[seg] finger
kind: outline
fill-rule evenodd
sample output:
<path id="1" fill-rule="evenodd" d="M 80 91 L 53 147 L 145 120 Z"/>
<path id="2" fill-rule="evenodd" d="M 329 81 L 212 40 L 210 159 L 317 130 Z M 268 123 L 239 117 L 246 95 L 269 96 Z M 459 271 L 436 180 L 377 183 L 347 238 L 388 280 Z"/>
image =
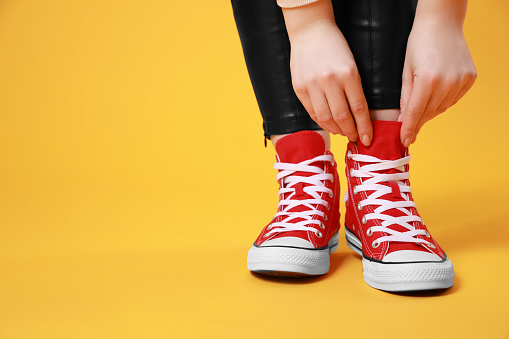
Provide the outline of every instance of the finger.
<path id="1" fill-rule="evenodd" d="M 419 120 L 416 125 L 415 131 L 414 132 L 414 136 L 417 135 L 420 129 L 424 123 L 430 120 L 435 117 L 439 114 L 438 110 L 445 97 L 448 95 L 451 90 L 455 90 L 452 83 L 443 83 L 432 91 L 422 115 L 420 116 Z"/>
<path id="2" fill-rule="evenodd" d="M 449 91 L 437 108 L 436 115 L 440 114 L 444 112 L 450 107 L 454 104 L 454 100 L 462 89 L 463 87 L 462 85 L 458 85 Z"/>
<path id="3" fill-rule="evenodd" d="M 347 98 L 350 111 L 355 121 L 359 137 L 362 143 L 366 146 L 370 145 L 373 137 L 373 133 L 369 111 L 366 99 L 363 92 L 360 76 L 356 76 L 354 80 L 346 84 L 345 89 L 346 98 Z"/>
<path id="4" fill-rule="evenodd" d="M 401 137 L 401 141 L 405 147 L 409 146 L 414 136 L 416 127 L 426 107 L 431 95 L 433 88 L 431 81 L 424 79 L 421 77 L 415 76 L 406 108 L 402 118 Z"/>
<path id="5" fill-rule="evenodd" d="M 407 106 L 408 101 L 412 87 L 413 83 L 413 77 L 411 72 L 405 70 L 403 71 L 402 80 L 402 86 L 400 98 L 400 109 L 401 113 L 397 121 L 401 121 L 402 116 L 404 113 Z"/>
<path id="6" fill-rule="evenodd" d="M 423 125 L 431 119 L 429 116 L 422 115 L 419 120 L 416 126 L 414 133 L 412 137 L 411 143 L 412 145 L 415 141 Z"/>
<path id="7" fill-rule="evenodd" d="M 419 120 L 419 121 L 415 129 L 415 131 L 411 141 L 411 144 L 415 143 L 415 142 L 420 131 L 423 125 L 430 120 L 432 119 L 423 115 Z"/>
<path id="8" fill-rule="evenodd" d="M 311 99 L 307 90 L 308 89 L 302 88 L 297 89 L 299 90 L 295 90 L 295 92 L 297 96 L 313 121 L 314 121 L 322 128 L 330 133 L 330 130 L 324 126 L 317 120 L 317 117 L 312 104 Z"/>
<path id="9" fill-rule="evenodd" d="M 452 104 L 448 107 L 450 107 L 456 104 L 470 89 L 473 85 L 475 81 L 475 77 L 473 77 L 473 78 L 466 82 L 456 95 L 452 102 Z"/>
<path id="10" fill-rule="evenodd" d="M 327 129 L 330 133 L 334 134 L 338 134 L 340 130 L 339 126 L 335 122 L 332 117 L 332 114 L 330 110 L 329 104 L 324 93 L 320 89 L 315 87 L 312 87 L 308 89 L 314 112 L 316 116 L 317 122 L 320 126 Z"/>
<path id="11" fill-rule="evenodd" d="M 339 129 L 338 134 L 342 136 L 346 136 L 344 132 L 342 130 L 340 126 L 338 127 Z"/>
<path id="12" fill-rule="evenodd" d="M 438 90 L 433 91 L 432 95 L 427 107 L 424 112 L 421 116 L 416 126 L 415 132 L 411 142 L 412 144 L 415 142 L 416 138 L 424 124 L 431 120 L 440 114 L 446 111 L 447 107 L 442 103 L 445 101 L 453 100 L 449 98 L 454 98 L 458 90 L 455 86 L 448 92 L 446 94 L 437 106 L 436 102 L 440 99 L 433 99 L 433 97 Z M 440 98 L 443 94 L 439 95 L 436 96 Z"/>
<path id="13" fill-rule="evenodd" d="M 358 139 L 358 135 L 356 126 L 353 118 L 350 112 L 348 104 L 345 96 L 343 91 L 339 87 L 332 84 L 332 86 L 327 86 L 326 91 L 326 96 L 332 115 L 333 119 L 338 126 L 341 130 L 348 138 L 352 142 L 356 142 Z"/>
<path id="14" fill-rule="evenodd" d="M 415 140 L 415 136 L 417 135 L 424 124 L 435 117 L 444 112 L 451 106 L 454 99 L 462 88 L 463 86 L 458 77 L 453 78 L 444 79 L 441 84 L 439 88 L 433 90 L 431 97 L 424 112 L 419 121 L 416 127 L 416 130 L 412 144 Z"/>

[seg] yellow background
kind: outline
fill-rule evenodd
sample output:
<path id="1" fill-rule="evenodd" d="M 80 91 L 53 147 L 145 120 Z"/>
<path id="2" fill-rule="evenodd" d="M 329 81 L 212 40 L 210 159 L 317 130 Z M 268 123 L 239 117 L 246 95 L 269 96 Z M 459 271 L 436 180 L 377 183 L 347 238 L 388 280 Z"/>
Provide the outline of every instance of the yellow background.
<path id="1" fill-rule="evenodd" d="M 457 276 L 454 287 L 443 293 L 391 294 L 372 289 L 363 282 L 361 260 L 341 240 L 339 250 L 333 254 L 331 272 L 322 278 L 294 280 L 260 278 L 250 274 L 246 266 L 247 249 L 276 210 L 277 196 L 273 148 L 263 146 L 262 122 L 246 69 L 230 1 L 51 1 L 3 0 L 0 9 L 0 338 L 317 338 L 321 337 L 362 338 L 509 338 L 509 298 L 508 153 L 509 93 L 507 64 L 509 23 L 509 6 L 506 0 L 471 1 L 464 30 L 479 74 L 472 91 L 445 114 L 426 125 L 412 150 L 412 185 L 421 214 L 454 263 Z M 346 141 L 339 136 L 333 138 L 333 152 L 342 160 Z"/>

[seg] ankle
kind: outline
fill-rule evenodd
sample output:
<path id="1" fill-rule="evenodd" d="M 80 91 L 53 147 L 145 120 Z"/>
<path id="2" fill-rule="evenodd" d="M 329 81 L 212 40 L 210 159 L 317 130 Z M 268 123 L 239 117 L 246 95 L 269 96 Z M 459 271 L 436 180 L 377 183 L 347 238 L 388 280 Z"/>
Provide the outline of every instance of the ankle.
<path id="1" fill-rule="evenodd" d="M 400 109 L 369 109 L 371 120 L 377 120 L 394 121 L 398 121 L 399 118 L 401 113 Z"/>
<path id="2" fill-rule="evenodd" d="M 330 133 L 324 130 L 316 130 L 315 132 L 319 133 L 323 138 L 325 143 L 325 147 L 326 151 L 330 151 L 331 148 Z M 290 134 L 282 134 L 280 135 L 271 135 L 270 138 L 272 143 L 275 149 L 275 146 L 278 140 Z"/>

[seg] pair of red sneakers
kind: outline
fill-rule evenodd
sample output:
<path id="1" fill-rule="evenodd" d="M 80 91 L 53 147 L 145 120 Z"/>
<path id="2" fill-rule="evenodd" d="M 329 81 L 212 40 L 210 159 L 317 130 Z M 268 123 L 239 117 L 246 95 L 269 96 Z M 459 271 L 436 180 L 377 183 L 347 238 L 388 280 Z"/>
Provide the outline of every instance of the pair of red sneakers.
<path id="1" fill-rule="evenodd" d="M 349 143 L 345 160 L 348 187 L 344 199 L 346 203 L 345 233 L 348 246 L 362 256 L 364 278 L 367 284 L 377 289 L 389 291 L 406 291 L 448 288 L 454 284 L 454 270 L 451 262 L 428 231 L 417 211 L 412 196 L 409 180 L 409 168 L 410 154 L 400 141 L 401 122 L 373 121 L 373 141 L 368 148 L 361 143 Z M 336 164 L 333 154 L 325 149 L 325 144 L 321 135 L 313 131 L 300 131 L 281 138 L 276 144 L 277 161 L 273 167 L 279 170 L 277 177 L 279 184 L 279 203 L 277 212 L 272 220 L 262 231 L 249 251 L 247 261 L 248 269 L 258 273 L 283 276 L 320 275 L 328 272 L 330 264 L 330 254 L 337 249 L 340 224 L 340 188 Z"/>

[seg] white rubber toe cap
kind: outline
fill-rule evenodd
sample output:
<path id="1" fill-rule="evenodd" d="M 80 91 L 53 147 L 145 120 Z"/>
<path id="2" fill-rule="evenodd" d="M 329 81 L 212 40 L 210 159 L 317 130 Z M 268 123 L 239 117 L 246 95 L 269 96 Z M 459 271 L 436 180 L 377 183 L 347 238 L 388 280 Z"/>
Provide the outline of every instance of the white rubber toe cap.
<path id="1" fill-rule="evenodd" d="M 314 248 L 313 244 L 308 241 L 301 238 L 295 237 L 279 237 L 281 238 L 277 238 L 266 241 L 261 244 L 260 247 L 271 246 L 286 246 L 304 248 L 310 248 L 310 249 Z"/>
<path id="2" fill-rule="evenodd" d="M 419 251 L 405 250 L 399 250 L 401 251 L 396 251 L 388 254 L 383 258 L 382 262 L 411 262 L 428 261 L 432 261 L 437 262 L 442 261 L 442 258 L 435 254 L 430 252 Z"/>

